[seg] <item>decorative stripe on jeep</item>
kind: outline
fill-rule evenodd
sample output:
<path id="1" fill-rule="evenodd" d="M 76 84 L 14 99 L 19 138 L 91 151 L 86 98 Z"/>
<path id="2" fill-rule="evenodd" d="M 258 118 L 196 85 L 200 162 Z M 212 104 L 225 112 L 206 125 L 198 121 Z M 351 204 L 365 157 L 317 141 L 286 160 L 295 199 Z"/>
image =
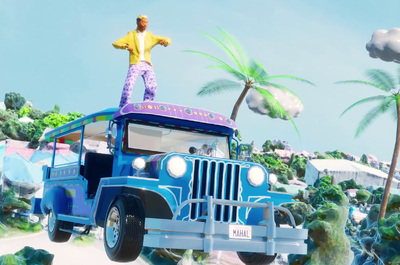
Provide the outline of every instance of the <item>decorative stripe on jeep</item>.
<path id="1" fill-rule="evenodd" d="M 159 155 L 153 155 L 148 157 L 147 162 L 149 162 L 152 168 L 155 169 L 160 170 L 161 168 L 161 164 L 162 158 L 166 156 L 168 154 L 161 154 Z"/>
<path id="2" fill-rule="evenodd" d="M 53 168 L 51 169 L 50 178 L 52 179 L 56 179 L 60 178 L 77 176 L 79 173 L 79 166 L 75 166 L 71 167 L 58 169 Z"/>
<path id="3" fill-rule="evenodd" d="M 58 130 L 56 130 L 52 131 L 49 135 L 46 136 L 50 137 L 54 137 L 55 136 L 74 129 L 93 122 L 100 121 L 110 120 L 112 119 L 112 115 L 100 115 L 98 116 L 90 117 L 80 121 L 80 122 L 73 123 L 68 126 L 64 127 L 62 127 Z"/>
<path id="4" fill-rule="evenodd" d="M 148 114 L 167 117 L 186 120 L 210 124 L 222 126 L 235 129 L 236 126 L 234 121 L 220 114 L 213 112 L 196 108 L 194 108 L 176 105 L 164 103 L 152 102 L 140 102 L 136 103 L 130 103 L 126 105 L 121 108 L 114 114 L 114 119 L 128 114 Z"/>

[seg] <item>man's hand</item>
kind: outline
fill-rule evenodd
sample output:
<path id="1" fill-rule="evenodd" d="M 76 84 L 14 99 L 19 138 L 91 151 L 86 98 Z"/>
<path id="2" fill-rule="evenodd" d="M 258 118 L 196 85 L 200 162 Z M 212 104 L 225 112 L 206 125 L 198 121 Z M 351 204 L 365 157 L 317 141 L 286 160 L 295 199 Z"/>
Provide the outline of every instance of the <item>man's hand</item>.
<path id="1" fill-rule="evenodd" d="M 128 51 L 133 51 L 133 48 L 131 47 L 127 44 L 125 45 L 125 49 L 130 50 Z"/>
<path id="2" fill-rule="evenodd" d="M 164 40 L 160 40 L 162 41 L 159 41 L 159 44 L 164 46 L 165 48 L 168 44 L 168 42 Z"/>

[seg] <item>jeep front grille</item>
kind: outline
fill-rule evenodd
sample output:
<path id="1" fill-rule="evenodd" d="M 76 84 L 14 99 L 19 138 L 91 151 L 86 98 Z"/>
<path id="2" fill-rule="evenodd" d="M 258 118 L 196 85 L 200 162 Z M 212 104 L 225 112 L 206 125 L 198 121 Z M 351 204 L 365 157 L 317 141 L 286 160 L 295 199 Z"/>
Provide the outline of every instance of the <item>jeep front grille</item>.
<path id="1" fill-rule="evenodd" d="M 195 158 L 192 186 L 192 199 L 202 198 L 206 195 L 212 196 L 217 199 L 238 200 L 239 194 L 240 165 L 236 164 L 196 159 Z M 237 214 L 238 210 L 236 206 L 225 206 L 217 205 L 215 208 L 214 217 L 216 221 L 229 222 L 237 222 Z M 192 204 L 190 211 L 190 219 L 194 220 L 201 216 L 202 208 L 202 204 Z"/>

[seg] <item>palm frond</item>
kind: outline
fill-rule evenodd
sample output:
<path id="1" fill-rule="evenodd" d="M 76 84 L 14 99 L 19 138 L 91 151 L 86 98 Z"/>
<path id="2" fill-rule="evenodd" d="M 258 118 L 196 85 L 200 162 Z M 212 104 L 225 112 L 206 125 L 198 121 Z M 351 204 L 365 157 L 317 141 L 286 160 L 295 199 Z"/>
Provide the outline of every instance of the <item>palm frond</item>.
<path id="1" fill-rule="evenodd" d="M 231 74 L 236 78 L 240 80 L 245 82 L 247 79 L 247 77 L 240 72 L 235 69 L 232 68 L 232 67 L 225 65 L 211 65 L 206 68 L 213 69 L 221 69 L 225 70 L 229 73 Z"/>
<path id="2" fill-rule="evenodd" d="M 395 104 L 395 101 L 392 101 L 392 105 L 394 106 L 390 106 L 392 112 L 391 114 L 393 121 L 397 121 L 398 116 L 397 112 L 397 108 Z"/>
<path id="3" fill-rule="evenodd" d="M 367 71 L 366 69 L 366 74 L 373 82 L 377 84 L 381 87 L 385 88 L 385 91 L 389 91 L 393 89 L 395 89 L 396 86 L 393 78 L 390 74 L 385 71 L 378 69 L 368 69 Z"/>
<path id="4" fill-rule="evenodd" d="M 217 58 L 216 57 L 203 52 L 196 51 L 190 50 L 186 50 L 185 52 L 195 53 L 208 58 L 220 64 L 218 65 L 220 66 L 208 66 L 211 68 L 221 68 L 228 71 L 229 72 L 239 79 L 239 80 L 246 81 L 247 77 L 239 71 L 238 71 L 223 61 Z"/>
<path id="5" fill-rule="evenodd" d="M 379 95 L 378 96 L 374 96 L 365 98 L 354 103 L 347 108 L 341 113 L 340 117 L 341 117 L 351 109 L 356 106 L 361 105 L 359 104 L 375 101 L 383 101 L 387 99 L 388 97 L 389 96 Z"/>
<path id="6" fill-rule="evenodd" d="M 221 79 L 210 82 L 203 86 L 197 94 L 202 96 L 204 95 L 208 95 L 222 92 L 223 91 L 229 90 L 238 89 L 242 88 L 242 84 L 232 81 L 228 79 Z"/>
<path id="7" fill-rule="evenodd" d="M 282 118 L 287 118 L 290 122 L 294 128 L 299 137 L 300 135 L 299 131 L 293 120 L 279 102 L 279 101 L 275 99 L 273 95 L 267 90 L 266 90 L 261 87 L 255 86 L 253 84 L 253 88 L 254 88 L 262 95 L 263 95 L 266 100 L 266 108 L 270 111 L 272 116 L 278 116 Z"/>
<path id="8" fill-rule="evenodd" d="M 192 50 L 186 50 L 183 52 L 188 52 L 198 54 L 205 57 L 210 59 L 220 64 L 226 65 L 229 66 L 228 64 L 221 60 L 216 57 L 206 53 Z"/>
<path id="9" fill-rule="evenodd" d="M 249 64 L 249 59 L 246 53 L 239 42 L 229 33 L 221 28 L 217 27 L 218 33 L 223 42 L 227 44 L 227 46 L 229 49 L 235 56 L 239 61 L 241 65 L 246 66 Z M 243 69 L 246 70 L 248 69 Z"/>
<path id="10" fill-rule="evenodd" d="M 372 122 L 380 115 L 384 113 L 389 109 L 391 105 L 392 99 L 383 102 L 369 111 L 363 118 L 360 122 L 357 128 L 355 135 L 356 138 L 367 128 L 371 125 Z"/>
<path id="11" fill-rule="evenodd" d="M 299 100 L 301 103 L 302 101 L 294 92 L 282 85 L 275 83 L 266 83 L 265 86 L 270 86 L 280 89 L 287 91 L 289 93 Z"/>
<path id="12" fill-rule="evenodd" d="M 255 83 L 260 83 L 260 81 L 266 78 L 267 78 L 268 75 L 265 69 L 262 64 L 254 60 L 251 60 L 250 66 L 248 68 L 249 77 L 253 79 Z"/>
<path id="13" fill-rule="evenodd" d="M 345 81 L 339 81 L 334 83 L 337 84 L 357 84 L 368 85 L 379 89 L 384 91 L 388 92 L 387 88 L 384 87 L 380 85 L 373 82 L 368 81 L 364 80 L 343 80 Z"/>
<path id="14" fill-rule="evenodd" d="M 276 75 L 274 76 L 269 76 L 263 79 L 262 82 L 264 83 L 269 82 L 269 80 L 285 78 L 283 79 L 292 79 L 306 83 L 310 85 L 316 86 L 312 82 L 302 78 L 296 76 L 288 75 Z M 261 82 L 260 83 L 261 85 Z"/>
<path id="15" fill-rule="evenodd" d="M 240 71 L 244 74 L 246 74 L 246 65 L 248 64 L 244 64 L 241 60 L 241 58 L 238 58 L 239 55 L 235 53 L 235 52 L 232 48 L 230 44 L 226 42 L 221 41 L 209 34 L 205 33 L 202 34 L 205 35 L 205 36 L 222 48 L 222 49 L 234 63 Z"/>

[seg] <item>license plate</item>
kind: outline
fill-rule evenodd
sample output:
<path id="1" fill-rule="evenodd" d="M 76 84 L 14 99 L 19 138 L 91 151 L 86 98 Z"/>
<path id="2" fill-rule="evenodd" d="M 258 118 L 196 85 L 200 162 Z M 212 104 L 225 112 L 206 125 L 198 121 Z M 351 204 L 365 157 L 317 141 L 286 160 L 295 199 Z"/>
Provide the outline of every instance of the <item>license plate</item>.
<path id="1" fill-rule="evenodd" d="M 252 228 L 251 226 L 241 225 L 229 225 L 229 238 L 236 239 L 251 239 L 252 237 Z"/>

